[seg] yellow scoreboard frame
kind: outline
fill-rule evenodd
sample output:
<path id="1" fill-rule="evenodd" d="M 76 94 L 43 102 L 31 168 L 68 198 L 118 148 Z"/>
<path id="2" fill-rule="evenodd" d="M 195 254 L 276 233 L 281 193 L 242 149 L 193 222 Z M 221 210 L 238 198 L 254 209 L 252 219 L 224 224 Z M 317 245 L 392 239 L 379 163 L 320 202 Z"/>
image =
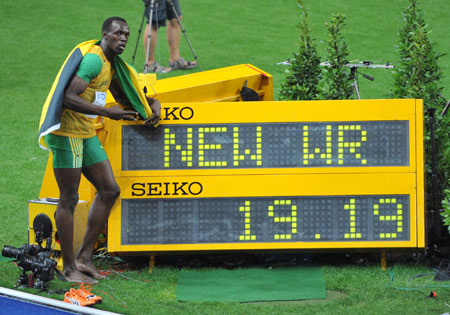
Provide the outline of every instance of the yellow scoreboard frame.
<path id="1" fill-rule="evenodd" d="M 117 122 L 105 120 L 106 139 L 105 146 L 122 193 L 111 214 L 108 223 L 108 252 L 121 253 L 171 251 L 222 250 L 243 250 L 379 248 L 421 248 L 425 246 L 423 122 L 423 105 L 421 100 L 375 100 L 219 103 L 179 103 L 163 104 L 161 124 L 155 131 L 133 122 Z M 283 141 L 301 154 L 270 150 Z M 212 151 L 224 154 L 219 158 L 207 155 Z M 254 130 L 246 139 L 243 135 L 243 130 Z M 165 229 L 176 233 L 164 239 Z M 223 229 L 231 225 L 237 225 L 226 234 Z M 389 151 L 399 155 L 399 159 L 391 159 Z M 152 232 L 155 236 L 151 242 L 145 234 Z M 141 162 L 137 167 L 133 160 L 137 155 Z M 231 208 L 221 213 L 220 204 Z M 283 132 L 298 130 L 288 137 Z M 315 131 L 322 132 L 318 138 L 312 137 Z M 197 208 L 193 211 L 188 207 L 195 204 Z M 345 139 L 352 132 L 352 140 Z M 157 216 L 166 218 L 159 222 Z"/>

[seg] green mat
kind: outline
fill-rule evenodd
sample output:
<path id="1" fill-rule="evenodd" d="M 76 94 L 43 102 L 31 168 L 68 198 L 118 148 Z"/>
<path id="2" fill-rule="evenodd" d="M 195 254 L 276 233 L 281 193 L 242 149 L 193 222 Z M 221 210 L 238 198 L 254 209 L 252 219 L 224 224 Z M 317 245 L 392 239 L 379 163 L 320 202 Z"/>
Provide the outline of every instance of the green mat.
<path id="1" fill-rule="evenodd" d="M 325 285 L 322 274 L 322 269 L 318 267 L 290 267 L 286 268 L 281 268 L 267 269 L 257 268 L 226 270 L 221 269 L 204 271 L 180 271 L 178 277 L 178 282 L 176 294 L 177 300 L 184 301 L 233 301 L 238 302 L 271 301 L 301 300 L 312 299 L 326 299 L 326 293 Z"/>

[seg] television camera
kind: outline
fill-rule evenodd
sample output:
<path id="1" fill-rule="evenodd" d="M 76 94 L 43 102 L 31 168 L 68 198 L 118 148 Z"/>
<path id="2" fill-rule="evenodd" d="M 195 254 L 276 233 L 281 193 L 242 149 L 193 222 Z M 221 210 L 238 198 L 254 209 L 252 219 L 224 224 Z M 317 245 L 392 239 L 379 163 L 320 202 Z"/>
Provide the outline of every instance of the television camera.
<path id="1" fill-rule="evenodd" d="M 52 237 L 51 239 L 52 229 L 52 224 L 50 218 L 46 215 L 41 213 L 34 218 L 33 227 L 36 237 L 36 244 L 26 244 L 18 248 L 11 246 L 5 245 L 2 250 L 2 256 L 16 259 L 15 260 L 17 265 L 22 268 L 22 273 L 16 283 L 15 287 L 32 287 L 40 289 L 44 291 L 48 289 L 49 282 L 53 279 L 57 263 L 54 259 L 50 258 Z M 44 247 L 41 245 L 46 238 L 46 246 Z M 32 272 L 27 274 L 28 271 Z"/>

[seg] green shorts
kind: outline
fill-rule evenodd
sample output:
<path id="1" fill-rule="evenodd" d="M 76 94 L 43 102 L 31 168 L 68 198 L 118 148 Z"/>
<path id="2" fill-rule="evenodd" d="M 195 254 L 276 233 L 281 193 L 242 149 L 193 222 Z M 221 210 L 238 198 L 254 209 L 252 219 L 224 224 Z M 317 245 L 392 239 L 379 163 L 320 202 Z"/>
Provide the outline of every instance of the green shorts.
<path id="1" fill-rule="evenodd" d="M 53 168 L 82 168 L 108 159 L 103 147 L 96 136 L 87 139 L 62 136 L 51 134 L 44 136 L 47 143 L 53 154 Z"/>

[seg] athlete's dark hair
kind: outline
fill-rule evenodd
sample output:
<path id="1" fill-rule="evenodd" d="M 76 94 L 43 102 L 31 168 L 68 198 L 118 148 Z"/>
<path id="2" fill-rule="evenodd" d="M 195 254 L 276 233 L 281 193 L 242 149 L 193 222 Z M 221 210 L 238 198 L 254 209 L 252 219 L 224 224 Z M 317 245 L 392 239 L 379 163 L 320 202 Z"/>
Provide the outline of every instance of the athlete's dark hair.
<path id="1" fill-rule="evenodd" d="M 105 20 L 102 26 L 102 32 L 110 30 L 113 22 L 116 21 L 120 21 L 128 24 L 125 19 L 117 16 L 112 16 L 114 17 L 110 17 Z"/>

